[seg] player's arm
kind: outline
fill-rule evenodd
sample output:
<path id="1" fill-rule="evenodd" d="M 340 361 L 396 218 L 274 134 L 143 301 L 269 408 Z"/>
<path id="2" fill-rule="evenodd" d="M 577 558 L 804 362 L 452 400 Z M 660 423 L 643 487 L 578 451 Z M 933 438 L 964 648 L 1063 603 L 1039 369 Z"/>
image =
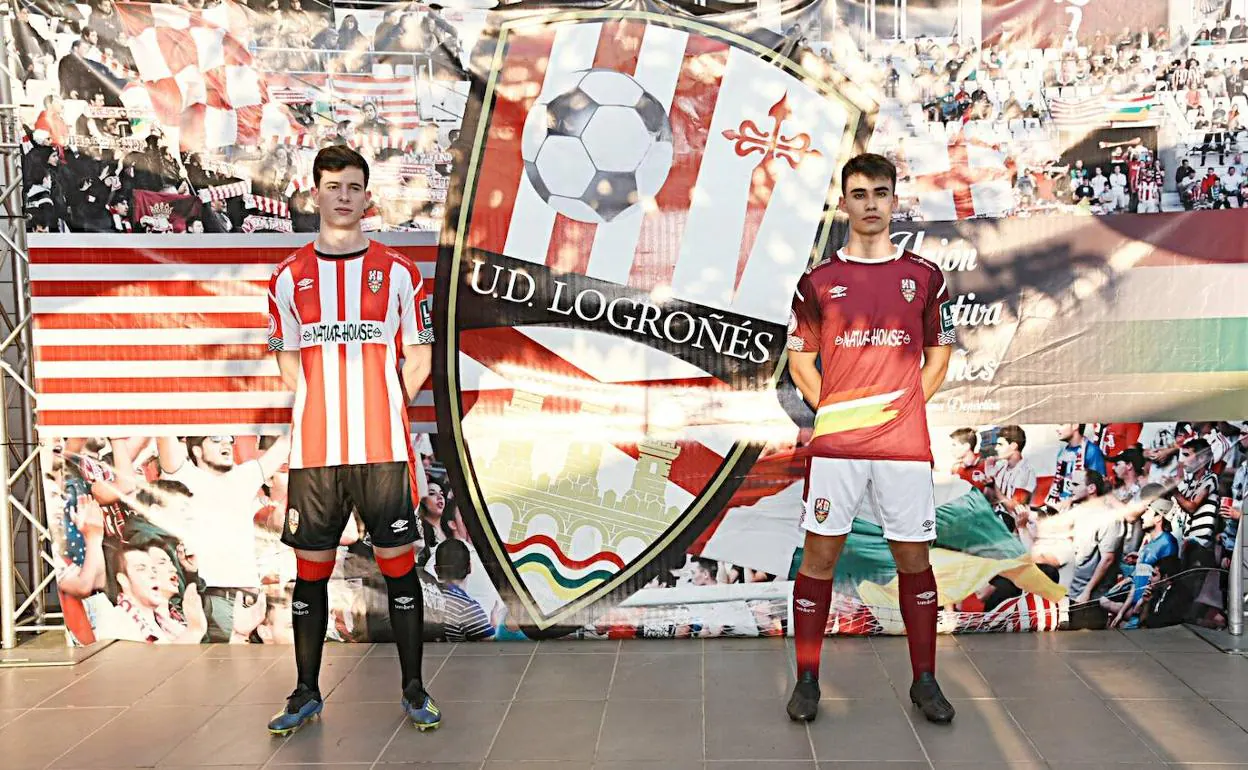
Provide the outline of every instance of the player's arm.
<path id="1" fill-rule="evenodd" d="M 953 348 L 947 344 L 933 347 L 925 347 L 921 375 L 925 401 L 929 401 L 945 382 Z"/>
<path id="2" fill-rule="evenodd" d="M 401 371 L 404 390 L 409 404 L 413 402 L 431 372 L 432 356 L 432 346 L 428 344 L 403 345 L 404 360 Z"/>
<path id="3" fill-rule="evenodd" d="M 431 299 L 426 295 L 423 281 L 419 272 L 409 265 L 410 289 L 400 295 L 400 334 L 404 359 L 401 370 L 402 382 L 408 405 L 413 402 L 431 371 L 433 334 Z"/>
<path id="4" fill-rule="evenodd" d="M 277 361 L 283 382 L 292 391 L 297 390 L 299 373 L 301 365 L 301 355 L 298 350 L 290 351 L 283 350 L 274 352 Z"/>
<path id="5" fill-rule="evenodd" d="M 269 313 L 268 326 L 268 349 L 275 354 L 282 380 L 291 391 L 297 391 L 301 366 L 299 329 L 300 323 L 294 307 L 293 294 L 293 276 L 285 265 L 278 268 L 270 278 L 268 296 Z"/>
<path id="6" fill-rule="evenodd" d="M 818 411 L 822 385 L 822 376 L 816 365 L 819 353 L 820 334 L 822 311 L 817 298 L 817 292 L 808 272 L 799 280 L 792 303 L 787 340 L 789 371 L 797 388 L 812 409 Z"/>
<path id="7" fill-rule="evenodd" d="M 801 352 L 790 350 L 788 354 L 789 366 L 789 372 L 798 390 L 812 409 L 818 409 L 821 387 L 821 375 L 816 365 L 818 352 Z"/>

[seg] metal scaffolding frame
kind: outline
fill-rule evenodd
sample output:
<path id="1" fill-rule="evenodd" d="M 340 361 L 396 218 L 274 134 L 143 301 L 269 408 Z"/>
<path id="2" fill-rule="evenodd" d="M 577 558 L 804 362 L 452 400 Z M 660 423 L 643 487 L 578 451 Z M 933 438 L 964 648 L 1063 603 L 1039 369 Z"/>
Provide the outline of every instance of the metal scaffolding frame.
<path id="1" fill-rule="evenodd" d="M 0 503 L 0 648 L 11 649 L 17 645 L 20 634 L 64 630 L 62 614 L 48 602 L 55 575 L 39 475 L 38 447 L 34 432 L 35 396 L 33 385 L 33 352 L 22 180 L 22 131 L 17 105 L 13 103 L 14 56 L 9 46 L 12 6 L 0 7 L 0 49 L 6 52 L 0 67 L 0 442 L 0 483 L 3 487 Z"/>

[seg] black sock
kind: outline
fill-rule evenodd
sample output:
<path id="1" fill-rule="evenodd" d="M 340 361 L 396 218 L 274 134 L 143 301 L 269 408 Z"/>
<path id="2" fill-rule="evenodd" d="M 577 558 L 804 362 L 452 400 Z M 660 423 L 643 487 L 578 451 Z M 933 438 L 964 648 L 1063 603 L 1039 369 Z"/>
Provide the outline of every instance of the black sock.
<path id="1" fill-rule="evenodd" d="M 421 668 L 423 653 L 423 596 L 419 578 L 414 567 L 404 575 L 397 577 L 385 576 L 389 601 L 389 615 L 401 666 L 402 686 L 405 695 L 412 695 L 423 688 Z"/>
<path id="2" fill-rule="evenodd" d="M 328 580 L 307 580 L 300 578 L 296 580 L 292 600 L 292 608 L 295 654 L 298 674 L 298 684 L 319 694 L 319 674 L 327 626 L 328 610 Z"/>

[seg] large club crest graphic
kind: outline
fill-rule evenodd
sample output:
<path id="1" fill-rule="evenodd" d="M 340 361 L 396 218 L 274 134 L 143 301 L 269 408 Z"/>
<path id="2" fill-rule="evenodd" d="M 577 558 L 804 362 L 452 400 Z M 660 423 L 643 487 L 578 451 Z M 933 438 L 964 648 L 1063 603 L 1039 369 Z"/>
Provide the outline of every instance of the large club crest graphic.
<path id="1" fill-rule="evenodd" d="M 666 561 L 675 560 L 730 497 L 773 429 L 788 423 L 771 391 L 784 363 L 785 328 L 794 287 L 813 255 L 825 249 L 839 183 L 836 172 L 869 130 L 864 110 L 773 50 L 703 22 L 637 10 L 597 10 L 508 19 L 487 36 L 474 61 L 483 63 L 463 129 L 464 139 L 437 274 L 435 385 L 441 436 L 455 443 L 449 470 L 476 547 L 527 633 L 539 635 L 592 619 L 595 602 L 641 588 Z"/>

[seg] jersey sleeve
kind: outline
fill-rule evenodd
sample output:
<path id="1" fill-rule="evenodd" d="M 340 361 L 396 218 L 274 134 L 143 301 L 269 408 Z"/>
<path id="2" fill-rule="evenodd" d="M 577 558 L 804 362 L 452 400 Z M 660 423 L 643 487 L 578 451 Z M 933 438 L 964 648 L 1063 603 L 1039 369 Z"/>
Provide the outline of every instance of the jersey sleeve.
<path id="1" fill-rule="evenodd" d="M 794 296 L 789 320 L 787 345 L 788 349 L 797 352 L 818 352 L 819 348 L 822 314 L 816 290 L 808 272 L 800 279 Z"/>
<path id="2" fill-rule="evenodd" d="M 957 342 L 950 296 L 947 283 L 942 273 L 938 270 L 933 270 L 930 282 L 927 300 L 924 310 L 924 338 L 923 347 L 951 346 Z"/>
<path id="3" fill-rule="evenodd" d="M 407 271 L 410 278 L 410 290 L 405 290 L 400 298 L 400 328 L 402 344 L 407 345 L 433 344 L 434 338 L 432 324 L 432 312 L 431 299 L 426 293 L 423 279 L 414 268 Z"/>
<path id="4" fill-rule="evenodd" d="M 270 278 L 268 296 L 269 313 L 268 324 L 268 346 L 270 351 L 297 351 L 300 347 L 300 325 L 295 311 L 293 299 L 293 278 L 288 268 L 281 265 Z"/>

